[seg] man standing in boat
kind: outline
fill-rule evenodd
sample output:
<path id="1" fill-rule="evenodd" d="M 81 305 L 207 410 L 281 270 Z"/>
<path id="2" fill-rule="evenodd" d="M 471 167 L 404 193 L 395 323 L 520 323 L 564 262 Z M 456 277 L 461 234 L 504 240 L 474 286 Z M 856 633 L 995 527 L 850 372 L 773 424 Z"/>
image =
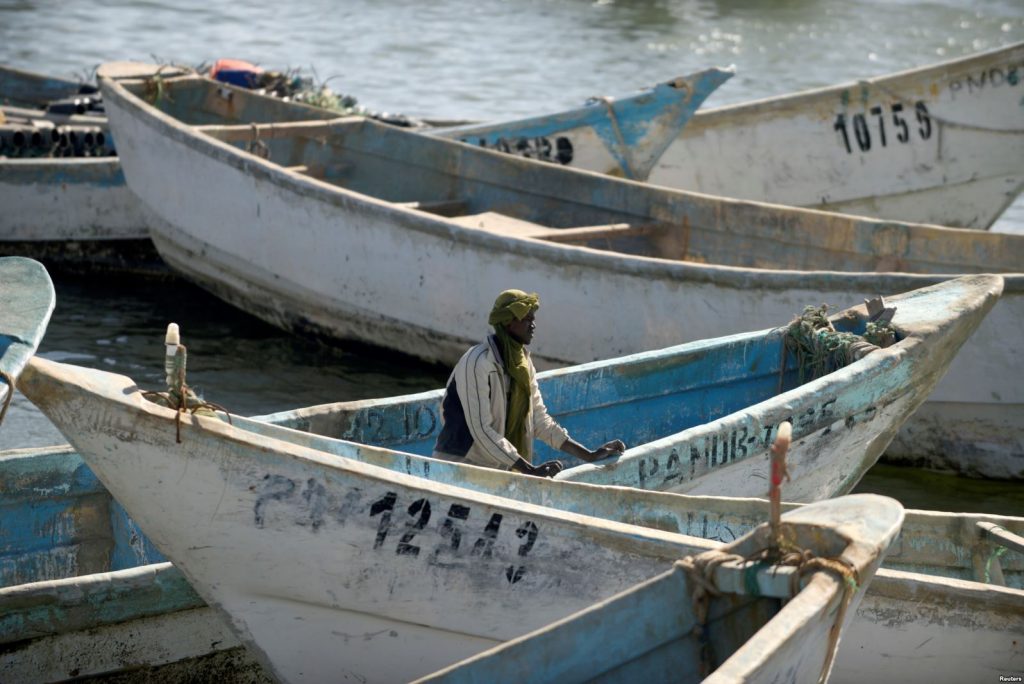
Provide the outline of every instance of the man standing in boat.
<path id="1" fill-rule="evenodd" d="M 443 425 L 435 446 L 434 457 L 445 460 L 520 472 L 531 475 L 552 477 L 564 468 L 560 461 L 550 461 L 536 466 L 532 465 L 533 439 L 540 439 L 554 448 L 585 461 L 594 461 L 625 451 L 625 444 L 617 438 L 592 451 L 578 443 L 548 414 L 537 385 L 535 368 L 526 347 L 532 340 L 535 330 L 535 313 L 540 304 L 538 294 L 514 290 L 505 290 L 497 298 L 487 320 L 496 332 L 483 342 L 469 349 L 458 362 L 448 381 L 443 401 Z"/>

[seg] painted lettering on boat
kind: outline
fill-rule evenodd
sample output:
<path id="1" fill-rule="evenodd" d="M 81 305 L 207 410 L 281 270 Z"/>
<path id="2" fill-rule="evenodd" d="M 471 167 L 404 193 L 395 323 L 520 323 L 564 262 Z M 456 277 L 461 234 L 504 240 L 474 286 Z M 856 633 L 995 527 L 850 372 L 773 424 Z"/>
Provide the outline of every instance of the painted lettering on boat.
<path id="1" fill-rule="evenodd" d="M 443 542 L 433 549 L 432 558 L 435 562 L 442 553 L 454 554 L 458 552 L 467 533 L 465 525 L 471 511 L 470 507 L 460 504 L 452 504 L 448 510 L 447 516 L 437 530 Z M 421 547 L 412 543 L 414 537 L 427 527 L 431 514 L 431 504 L 426 498 L 416 500 L 409 505 L 401 539 L 395 548 L 396 555 L 419 555 Z M 391 515 L 397 503 L 397 492 L 388 492 L 370 505 L 370 517 L 380 516 L 373 549 L 382 548 L 394 523 Z M 490 559 L 494 554 L 494 546 L 499 534 L 504 516 L 500 513 L 492 513 L 484 529 L 469 548 L 470 555 Z M 533 547 L 539 534 L 539 529 L 533 521 L 524 521 L 515 531 L 515 536 L 525 541 L 517 547 L 517 555 L 524 559 Z M 526 566 L 513 564 L 506 567 L 504 573 L 509 583 L 519 582 L 526 573 Z"/>
<path id="2" fill-rule="evenodd" d="M 499 138 L 492 140 L 484 138 L 462 138 L 461 142 L 472 144 L 485 148 L 519 156 L 566 165 L 572 162 L 574 155 L 573 145 L 568 137 L 560 136 L 552 140 L 543 136 L 537 137 Z"/>
<path id="3" fill-rule="evenodd" d="M 848 427 L 871 420 L 877 415 L 877 408 L 872 406 L 844 417 L 837 417 L 834 409 L 838 398 L 832 397 L 802 409 L 778 423 L 764 425 L 748 423 L 733 426 L 720 432 L 698 438 L 687 444 L 672 448 L 667 455 L 648 455 L 637 460 L 639 488 L 662 488 L 697 477 L 698 469 L 704 471 L 738 461 L 768 449 L 777 431 L 779 423 L 789 421 L 793 426 L 797 435 L 808 434 L 824 426 L 823 435 L 828 435 L 836 424 L 843 424 Z"/>
<path id="4" fill-rule="evenodd" d="M 696 536 L 713 541 L 717 541 L 725 543 L 733 541 L 741 535 L 721 521 L 721 516 L 716 516 L 717 520 L 712 522 L 707 513 L 702 514 L 699 525 L 694 512 L 687 512 L 686 527 L 681 532 L 688 535 Z M 718 530 L 712 533 L 712 529 Z"/>
<path id="5" fill-rule="evenodd" d="M 1006 66 L 992 67 L 973 74 L 968 74 L 962 78 L 954 79 L 949 82 L 948 88 L 953 99 L 960 95 L 971 95 L 990 88 L 1009 87 L 1015 87 L 1020 84 L 1024 65 L 1010 65 Z"/>
<path id="6" fill-rule="evenodd" d="M 348 429 L 341 434 L 342 439 L 378 445 L 383 445 L 410 440 L 423 439 L 433 435 L 438 425 L 438 415 L 432 407 L 415 403 L 404 411 L 401 421 L 391 419 L 386 411 L 372 409 L 355 413 L 352 417 Z"/>
<path id="7" fill-rule="evenodd" d="M 860 152 L 867 152 L 873 148 L 888 147 L 898 144 L 907 144 L 915 137 L 925 141 L 932 137 L 933 129 L 932 121 L 926 105 L 923 101 L 918 101 L 911 107 L 899 102 L 889 104 L 887 109 L 882 105 L 876 105 L 869 108 L 866 113 L 857 113 L 848 118 L 845 112 L 838 113 L 834 121 L 833 128 L 837 133 L 837 139 L 841 146 L 851 155 L 854 151 L 854 144 Z"/>
<path id="8" fill-rule="evenodd" d="M 316 532 L 333 521 L 344 522 L 354 513 L 360 516 L 366 515 L 375 525 L 372 548 L 376 550 L 392 550 L 397 556 L 426 557 L 433 565 L 447 557 L 462 555 L 492 560 L 495 556 L 509 556 L 514 562 L 502 567 L 501 572 L 507 582 L 513 584 L 521 581 L 528 571 L 524 562 L 540 536 L 539 526 L 531 520 L 523 520 L 508 534 L 513 536 L 511 542 L 498 546 L 503 527 L 511 530 L 502 513 L 491 512 L 481 530 L 470 522 L 472 507 L 461 503 L 449 503 L 445 509 L 444 502 L 421 497 L 409 502 L 401 501 L 398 492 L 388 491 L 368 502 L 362 490 L 353 487 L 342 496 L 329 492 L 323 483 L 312 477 L 304 482 L 278 475 L 267 474 L 249 488 L 257 494 L 253 509 L 255 526 L 263 529 L 268 523 L 268 508 L 275 503 L 287 505 L 285 520 L 292 524 L 309 528 Z M 441 511 L 445 511 L 443 520 L 438 521 Z"/>

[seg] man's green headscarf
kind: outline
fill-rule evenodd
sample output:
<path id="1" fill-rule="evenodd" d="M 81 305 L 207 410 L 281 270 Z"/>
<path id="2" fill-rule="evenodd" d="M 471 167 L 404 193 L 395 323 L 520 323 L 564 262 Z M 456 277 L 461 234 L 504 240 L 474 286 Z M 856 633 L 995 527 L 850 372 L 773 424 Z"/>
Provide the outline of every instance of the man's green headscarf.
<path id="1" fill-rule="evenodd" d="M 538 294 L 513 289 L 504 291 L 498 296 L 490 313 L 488 321 L 490 325 L 494 326 L 505 370 L 511 379 L 511 387 L 506 415 L 505 436 L 515 447 L 519 454 L 528 460 L 529 448 L 526 437 L 525 424 L 529 410 L 531 398 L 529 367 L 522 344 L 511 337 L 505 324 L 522 319 L 540 306 Z"/>

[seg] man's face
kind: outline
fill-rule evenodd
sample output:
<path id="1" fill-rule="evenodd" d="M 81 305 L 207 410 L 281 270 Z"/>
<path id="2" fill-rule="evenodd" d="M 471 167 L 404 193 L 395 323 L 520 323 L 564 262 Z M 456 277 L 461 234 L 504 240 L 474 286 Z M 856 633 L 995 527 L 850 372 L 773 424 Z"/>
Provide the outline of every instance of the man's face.
<path id="1" fill-rule="evenodd" d="M 527 345 L 531 342 L 535 331 L 535 312 L 531 311 L 521 320 L 515 320 L 507 324 L 506 327 L 511 337 L 522 344 Z"/>

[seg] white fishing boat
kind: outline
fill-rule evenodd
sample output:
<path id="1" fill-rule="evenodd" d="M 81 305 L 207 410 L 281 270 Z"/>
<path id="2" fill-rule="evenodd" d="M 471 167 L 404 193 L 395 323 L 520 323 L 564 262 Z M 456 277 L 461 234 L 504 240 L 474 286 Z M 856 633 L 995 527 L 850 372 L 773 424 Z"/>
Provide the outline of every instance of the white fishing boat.
<path id="1" fill-rule="evenodd" d="M 0 625 L 0 680 L 58 680 L 144 669 L 156 676 L 186 672 L 195 677 L 244 682 L 259 681 L 261 668 L 248 656 L 217 610 L 205 604 L 177 569 L 166 560 L 71 448 L 26 450 L 0 455 L 0 516 L 24 532 L 0 548 Z M 867 678 L 881 681 L 898 671 L 934 682 L 963 682 L 1020 668 L 1021 651 L 1012 644 L 1024 613 L 1024 518 L 908 510 L 900 533 L 868 590 L 840 646 L 832 681 L 854 684 Z M 690 496 L 557 482 L 430 460 L 398 452 L 360 449 L 357 445 L 286 429 L 268 427 L 277 438 L 467 489 L 577 513 L 723 542 L 733 541 L 768 518 L 770 508 L 764 499 Z M 239 428 L 259 431 L 261 424 L 232 417 Z"/>
<path id="2" fill-rule="evenodd" d="M 0 212 L 0 254 L 28 256 L 68 270 L 112 269 L 150 273 L 164 271 L 149 239 L 142 208 L 126 184 L 119 160 L 108 152 L 114 148 L 104 116 L 81 109 L 82 113 L 51 114 L 44 110 L 51 101 L 98 98 L 96 86 L 0 66 L 0 106 L 0 119 L 6 120 L 0 131 Z M 87 150 L 67 144 L 70 156 L 52 157 L 49 153 L 33 152 L 33 147 L 54 147 L 57 131 L 64 131 L 64 140 L 71 136 L 108 139 L 98 145 L 89 145 Z M 20 133 L 24 154 L 14 143 Z M 39 138 L 38 146 L 31 143 L 32 135 Z"/>
<path id="3" fill-rule="evenodd" d="M 775 325 L 811 304 L 836 303 L 922 287 L 961 272 L 1017 272 L 1024 261 L 1024 236 L 903 224 L 691 194 L 526 160 L 358 120 L 302 122 L 292 105 L 192 76 L 161 80 L 162 98 L 150 105 L 144 96 L 152 81 L 100 79 L 132 188 L 153 213 L 152 237 L 165 260 L 181 273 L 233 304 L 285 328 L 327 337 L 356 339 L 451 364 L 486 331 L 484 318 L 496 292 L 518 283 L 542 294 L 541 322 L 552 321 L 531 347 L 539 365 L 577 363 Z M 963 350 L 943 383 L 894 440 L 889 455 L 934 462 L 947 459 L 962 471 L 1009 477 L 1024 476 L 1024 385 L 1004 369 L 1022 366 L 1020 347 L 1011 341 L 1024 334 L 1024 277 L 1010 276 L 1002 302 Z M 595 302 L 614 303 L 614 326 L 592 313 Z M 293 121 L 253 126 L 242 121 Z"/>
<path id="4" fill-rule="evenodd" d="M 1024 189 L 1024 109 L 1019 104 L 1024 93 L 1019 72 L 1024 59 L 1024 42 L 898 73 L 705 110 L 694 117 L 652 171 L 650 182 L 704 193 L 890 219 L 986 230 Z"/>
<path id="5" fill-rule="evenodd" d="M 690 549 L 710 550 L 715 543 L 551 509 L 445 485 L 245 431 L 213 416 L 177 412 L 153 402 L 127 377 L 33 358 L 23 374 L 24 392 L 53 420 L 150 539 L 180 568 L 207 603 L 229 615 L 232 628 L 276 678 L 286 681 L 313 681 L 350 676 L 376 681 L 409 680 L 565 616 L 661 572 Z M 825 555 L 839 555 L 859 534 L 853 532 L 865 519 L 875 557 L 850 558 L 865 568 L 881 561 L 880 554 L 898 531 L 903 509 L 886 498 L 863 495 L 836 517 L 842 524 Z M 818 516 L 811 507 L 789 514 L 788 524 L 810 523 Z M 840 600 L 840 581 L 827 603 Z"/>

